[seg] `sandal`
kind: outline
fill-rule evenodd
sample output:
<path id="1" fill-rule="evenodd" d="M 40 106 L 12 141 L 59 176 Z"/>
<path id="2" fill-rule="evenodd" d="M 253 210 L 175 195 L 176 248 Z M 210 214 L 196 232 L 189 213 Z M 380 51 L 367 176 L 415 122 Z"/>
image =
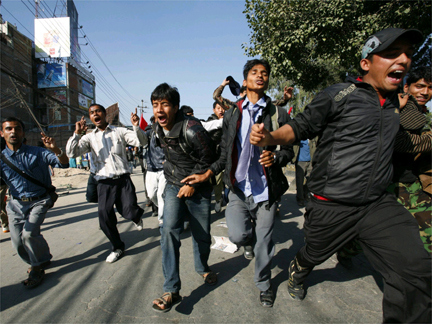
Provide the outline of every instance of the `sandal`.
<path id="1" fill-rule="evenodd" d="M 200 276 L 202 276 L 204 280 L 204 284 L 211 286 L 216 285 L 218 281 L 217 274 L 211 271 L 202 275 Z"/>
<path id="2" fill-rule="evenodd" d="M 153 303 L 152 307 L 154 311 L 161 312 L 165 313 L 171 310 L 172 306 L 180 302 L 182 299 L 178 292 L 176 293 L 165 292 L 161 297 L 154 300 Z M 163 308 L 160 307 L 163 306 Z"/>
<path id="3" fill-rule="evenodd" d="M 43 269 L 40 270 L 36 270 L 32 269 L 29 273 L 28 279 L 22 281 L 22 284 L 28 289 L 36 287 L 41 284 L 42 281 L 45 273 Z"/>

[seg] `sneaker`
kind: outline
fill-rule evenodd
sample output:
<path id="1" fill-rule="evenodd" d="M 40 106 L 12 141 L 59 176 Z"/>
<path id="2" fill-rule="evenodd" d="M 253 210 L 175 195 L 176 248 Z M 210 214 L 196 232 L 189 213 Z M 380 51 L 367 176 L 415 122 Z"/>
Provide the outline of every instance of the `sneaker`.
<path id="1" fill-rule="evenodd" d="M 119 249 L 116 249 L 116 250 L 110 253 L 106 259 L 106 262 L 109 263 L 113 263 L 117 261 L 122 255 L 123 254 L 123 250 Z"/>
<path id="2" fill-rule="evenodd" d="M 297 284 L 295 281 L 294 277 L 293 277 L 295 272 L 294 265 L 295 260 L 292 260 L 289 267 L 289 275 L 288 286 L 288 290 L 290 297 L 294 299 L 299 301 L 303 300 L 305 296 L 305 292 L 303 286 L 303 284 Z"/>
<path id="3" fill-rule="evenodd" d="M 189 227 L 189 221 L 184 221 L 184 230 L 187 230 Z"/>
<path id="4" fill-rule="evenodd" d="M 244 246 L 244 257 L 248 260 L 252 260 L 254 257 L 253 247 L 251 246 Z"/>
<path id="5" fill-rule="evenodd" d="M 141 218 L 140 221 L 138 223 L 134 223 L 135 226 L 138 231 L 144 230 L 143 229 L 143 221 Z"/>
<path id="6" fill-rule="evenodd" d="M 2 227 L 3 229 L 3 233 L 7 233 L 10 232 L 9 227 L 10 226 L 4 226 Z"/>

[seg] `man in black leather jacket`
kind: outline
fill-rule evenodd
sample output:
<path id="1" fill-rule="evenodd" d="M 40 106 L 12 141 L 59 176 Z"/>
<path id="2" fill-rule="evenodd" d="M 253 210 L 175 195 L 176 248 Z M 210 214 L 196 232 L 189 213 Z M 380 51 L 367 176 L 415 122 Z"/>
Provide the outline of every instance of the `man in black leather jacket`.
<path id="1" fill-rule="evenodd" d="M 250 145 L 248 135 L 253 123 L 261 122 L 271 129 L 276 129 L 287 123 L 291 119 L 286 111 L 275 106 L 269 97 L 264 93 L 268 86 L 270 71 L 270 66 L 266 61 L 254 59 L 247 62 L 243 68 L 244 83 L 248 95 L 237 102 L 235 106 L 225 112 L 223 121 L 221 145 L 221 154 L 218 160 L 212 164 L 208 171 L 201 175 L 193 175 L 185 178 L 182 182 L 193 184 L 204 181 L 224 170 L 224 182 L 230 189 L 228 205 L 225 214 L 231 242 L 244 247 L 244 256 L 248 259 L 255 258 L 255 283 L 260 292 L 260 302 L 263 307 L 273 307 L 274 297 L 271 285 L 271 261 L 275 250 L 272 238 L 275 214 L 277 207 L 276 201 L 283 195 L 288 188 L 288 182 L 281 169 L 295 156 L 291 145 L 282 145 L 278 151 L 276 146 L 268 146 L 263 149 Z"/>
<path id="2" fill-rule="evenodd" d="M 210 270 L 208 263 L 211 242 L 210 227 L 210 204 L 212 187 L 209 182 L 196 185 L 184 184 L 180 182 L 183 178 L 193 173 L 200 173 L 205 171 L 215 159 L 215 151 L 213 143 L 208 134 L 197 119 L 185 115 L 179 111 L 180 96 L 176 88 L 164 83 L 156 87 L 151 96 L 155 121 L 152 125 L 158 145 L 162 147 L 165 157 L 163 165 L 164 173 L 167 182 L 164 193 L 163 225 L 161 229 L 162 264 L 165 281 L 163 287 L 164 293 L 161 297 L 154 300 L 152 306 L 155 311 L 162 312 L 169 311 L 173 304 L 181 301 L 180 291 L 181 285 L 179 272 L 180 246 L 180 235 L 183 229 L 184 218 L 188 214 L 190 218 L 195 269 L 202 277 L 205 284 L 212 285 L 217 284 L 217 275 Z M 188 140 L 188 134 L 192 134 Z"/>
<path id="3" fill-rule="evenodd" d="M 395 136 L 399 128 L 399 104 L 396 91 L 410 67 L 415 44 L 423 40 L 420 31 L 391 28 L 379 32 L 369 37 L 363 48 L 360 64 L 364 76 L 356 79 L 348 78 L 346 83 L 336 84 L 324 90 L 306 107 L 305 111 L 283 127 L 271 133 L 264 129 L 264 125 L 254 125 L 250 137 L 251 143 L 258 146 L 284 144 L 320 136 L 313 160 L 313 168 L 308 186 L 313 197 L 306 207 L 304 227 L 306 245 L 299 251 L 289 267 L 288 292 L 293 299 L 303 300 L 305 293 L 302 283 L 315 266 L 325 261 L 350 240 L 357 238 L 371 264 L 382 274 L 384 279 L 383 316 L 384 322 L 401 322 L 408 323 L 431 322 L 431 261 L 419 237 L 417 224 L 410 214 L 386 189 L 392 177 L 392 165 L 391 161 Z"/>

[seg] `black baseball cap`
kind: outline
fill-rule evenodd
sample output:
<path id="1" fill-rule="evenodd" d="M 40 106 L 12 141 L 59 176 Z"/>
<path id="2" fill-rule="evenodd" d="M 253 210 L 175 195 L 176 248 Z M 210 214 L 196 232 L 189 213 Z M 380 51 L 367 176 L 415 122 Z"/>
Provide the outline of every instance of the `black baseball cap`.
<path id="1" fill-rule="evenodd" d="M 419 30 L 415 29 L 389 28 L 378 32 L 370 36 L 366 41 L 364 46 L 363 46 L 361 58 L 363 59 L 367 57 L 368 55 L 378 53 L 386 49 L 397 39 L 402 36 L 407 36 L 411 40 L 413 44 L 417 44 L 423 40 L 423 35 Z"/>
<path id="2" fill-rule="evenodd" d="M 235 96 L 239 96 L 240 92 L 240 86 L 238 82 L 236 82 L 232 76 L 229 76 L 225 79 L 229 81 L 229 85 L 228 83 L 231 93 Z"/>

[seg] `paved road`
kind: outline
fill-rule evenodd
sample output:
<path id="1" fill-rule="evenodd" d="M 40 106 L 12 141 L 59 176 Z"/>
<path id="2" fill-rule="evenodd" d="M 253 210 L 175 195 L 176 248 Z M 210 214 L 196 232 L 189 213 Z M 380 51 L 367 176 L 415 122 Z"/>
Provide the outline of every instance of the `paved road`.
<path id="1" fill-rule="evenodd" d="M 49 243 L 54 258 L 42 285 L 32 290 L 26 290 L 20 282 L 25 279 L 27 266 L 20 259 L 12 248 L 9 235 L 1 233 L 1 289 L 1 323 L 213 323 L 377 323 L 382 321 L 381 308 L 381 277 L 373 270 L 365 258 L 359 256 L 354 259 L 355 269 L 348 271 L 337 264 L 335 255 L 314 270 L 307 281 L 308 290 L 305 301 L 297 302 L 289 297 L 286 289 L 288 263 L 303 244 L 303 210 L 296 205 L 294 191 L 289 191 L 283 196 L 280 214 L 276 221 L 274 236 L 276 248 L 272 271 L 276 300 L 273 309 L 265 309 L 259 305 L 259 293 L 253 284 L 254 261 L 247 261 L 240 251 L 233 254 L 212 250 L 209 262 L 213 270 L 220 274 L 217 286 L 210 287 L 203 285 L 200 276 L 194 272 L 190 231 L 183 232 L 180 265 L 183 301 L 166 314 L 155 313 L 151 307 L 152 300 L 161 295 L 163 280 L 161 261 L 160 237 L 157 220 L 148 208 L 144 216 L 145 230 L 138 232 L 132 223 L 120 218 L 118 226 L 127 248 L 124 258 L 110 265 L 104 261 L 110 250 L 109 242 L 99 229 L 96 205 L 85 202 L 85 188 L 69 189 L 69 194 L 60 196 L 54 208 L 50 210 L 42 228 L 43 234 Z M 217 215 L 212 212 L 212 235 L 227 236 L 227 229 L 218 225 L 225 220 L 223 211 Z M 144 203 L 142 174 L 134 174 L 132 178 L 136 186 L 140 205 Z"/>

